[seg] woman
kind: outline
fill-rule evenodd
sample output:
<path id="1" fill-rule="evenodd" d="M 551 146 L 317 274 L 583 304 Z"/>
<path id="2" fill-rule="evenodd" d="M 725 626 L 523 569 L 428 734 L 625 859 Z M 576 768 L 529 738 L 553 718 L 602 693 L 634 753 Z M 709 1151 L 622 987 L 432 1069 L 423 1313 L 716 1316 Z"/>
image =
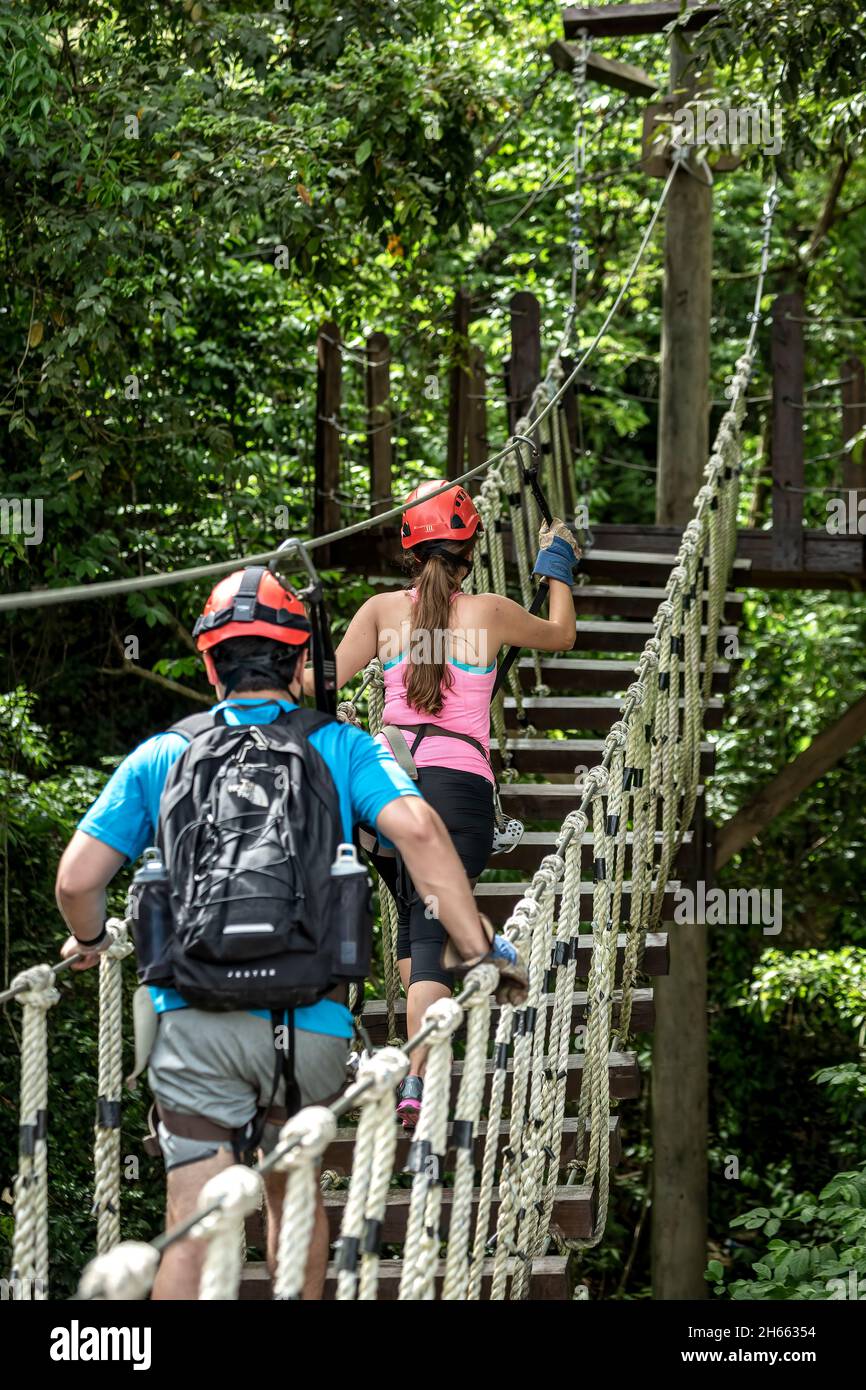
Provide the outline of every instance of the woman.
<path id="1" fill-rule="evenodd" d="M 401 538 L 416 573 L 411 588 L 375 595 L 366 601 L 352 620 L 336 652 L 338 688 L 345 686 L 377 654 L 383 663 L 385 688 L 384 738 L 402 764 L 416 765 L 419 790 L 444 821 L 470 880 L 476 880 L 488 863 L 494 835 L 494 779 L 489 760 L 489 712 L 498 652 L 503 645 L 557 652 L 572 648 L 576 629 L 571 577 L 580 553 L 574 538 L 560 520 L 541 530 L 541 549 L 533 572 L 549 582 L 549 619 L 532 616 L 514 601 L 494 593 L 465 595 L 460 587 L 472 569 L 472 552 L 481 531 L 481 519 L 468 493 L 457 485 L 402 514 Z M 418 1029 L 427 1006 L 451 993 L 454 974 L 441 963 L 446 935 L 437 918 L 435 901 L 420 901 L 398 860 L 376 855 L 375 864 L 396 897 L 398 912 L 397 954 L 401 979 L 407 994 L 408 1037 Z M 412 1070 L 401 1086 L 398 1112 L 407 1131 L 415 1128 L 422 1094 L 423 1056 L 420 1049 L 412 1057 Z M 411 503 L 443 485 L 428 481 L 406 499 Z"/>

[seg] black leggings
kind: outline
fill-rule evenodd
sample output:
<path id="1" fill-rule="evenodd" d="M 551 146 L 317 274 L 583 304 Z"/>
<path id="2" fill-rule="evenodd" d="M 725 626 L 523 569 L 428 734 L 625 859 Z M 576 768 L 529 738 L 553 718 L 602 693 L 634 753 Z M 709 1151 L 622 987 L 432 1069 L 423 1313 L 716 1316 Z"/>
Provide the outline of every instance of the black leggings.
<path id="1" fill-rule="evenodd" d="M 425 800 L 438 812 L 450 834 L 455 849 L 469 878 L 476 879 L 486 867 L 491 853 L 494 831 L 493 784 L 481 775 L 440 767 L 419 768 L 417 785 Z M 453 973 L 443 967 L 441 961 L 447 933 L 438 919 L 418 895 L 400 858 L 375 855 L 372 861 L 396 900 L 398 912 L 397 960 L 411 959 L 410 983 L 431 980 L 453 987 Z"/>

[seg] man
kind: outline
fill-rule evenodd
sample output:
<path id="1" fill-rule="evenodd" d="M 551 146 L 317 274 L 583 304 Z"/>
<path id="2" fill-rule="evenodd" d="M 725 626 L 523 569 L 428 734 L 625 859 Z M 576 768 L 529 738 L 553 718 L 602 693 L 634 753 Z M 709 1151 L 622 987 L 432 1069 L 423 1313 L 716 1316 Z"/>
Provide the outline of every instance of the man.
<path id="1" fill-rule="evenodd" d="M 160 1117 L 158 1135 L 167 1171 L 167 1222 L 170 1227 L 192 1215 L 206 1180 L 235 1161 L 238 1136 L 263 1106 L 286 1108 L 285 1082 L 274 1090 L 274 1035 L 265 1010 L 212 1011 L 190 1007 L 176 989 L 152 985 L 150 993 L 159 1022 L 150 1059 L 149 1079 Z M 443 824 L 390 754 L 357 727 L 326 719 L 307 739 L 326 765 L 338 801 L 342 840 L 350 842 L 355 825 L 364 822 L 397 848 L 420 894 L 438 901 L 438 914 L 462 960 L 484 957 L 491 947 L 465 874 Z M 311 629 L 300 600 L 265 569 L 250 568 L 225 577 L 215 588 L 195 629 L 209 679 L 216 690 L 215 724 L 265 726 L 298 708 Z M 94 966 L 107 943 L 104 925 L 106 887 L 120 868 L 154 842 L 162 792 L 170 770 L 191 743 L 182 733 L 170 731 L 148 739 L 124 760 L 81 822 L 60 861 L 56 887 L 57 903 L 72 934 L 61 949 L 63 958 L 86 949 L 79 970 Z M 342 1089 L 352 1022 L 342 984 L 311 1005 L 294 1009 L 294 1071 L 302 1105 L 326 1102 Z M 196 1298 L 203 1253 L 202 1242 L 186 1239 L 165 1252 L 152 1293 L 158 1299 Z M 319 1197 L 304 1297 L 321 1298 L 328 1255 L 327 1217 Z M 281 1175 L 267 1174 L 268 1260 L 273 1268 L 284 1184 Z M 261 1133 L 261 1148 L 267 1153 L 276 1143 L 280 1123 L 267 1123 Z M 492 955 L 507 962 L 515 958 L 511 945 L 496 937 Z"/>

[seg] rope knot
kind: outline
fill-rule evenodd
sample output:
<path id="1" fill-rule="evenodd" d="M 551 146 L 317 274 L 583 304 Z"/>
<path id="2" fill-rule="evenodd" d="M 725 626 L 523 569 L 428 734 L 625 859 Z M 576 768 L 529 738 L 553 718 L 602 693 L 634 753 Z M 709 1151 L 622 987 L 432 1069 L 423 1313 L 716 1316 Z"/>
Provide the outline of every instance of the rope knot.
<path id="1" fill-rule="evenodd" d="M 325 1106 L 315 1105 L 306 1107 L 286 1121 L 280 1131 L 279 1142 L 281 1146 L 294 1140 L 293 1147 L 283 1154 L 277 1164 L 279 1171 L 285 1171 L 298 1162 L 307 1162 L 322 1155 L 337 1134 L 337 1120 L 333 1112 Z"/>
<path id="2" fill-rule="evenodd" d="M 563 832 L 572 831 L 573 835 L 570 849 L 577 841 L 578 847 L 588 825 L 588 817 L 585 811 L 578 809 L 568 813 L 563 822 Z"/>
<path id="3" fill-rule="evenodd" d="M 543 877 L 546 887 L 554 887 L 561 877 L 564 870 L 564 863 L 561 856 L 554 854 L 544 856 L 534 878 Z"/>
<path id="4" fill-rule="evenodd" d="M 660 604 L 658 608 L 653 621 L 656 628 L 660 627 L 672 620 L 674 611 L 673 604 L 670 599 L 665 599 Z"/>
<path id="5" fill-rule="evenodd" d="M 361 1099 L 361 1104 L 371 1101 L 380 1101 L 390 1092 L 394 1090 L 401 1080 L 407 1075 L 410 1063 L 407 1054 L 397 1047 L 384 1047 L 375 1053 L 363 1057 L 359 1065 L 358 1080 L 371 1081 Z"/>
<path id="6" fill-rule="evenodd" d="M 589 770 L 585 779 L 585 784 L 590 795 L 591 800 L 600 795 L 607 789 L 609 778 L 609 773 L 606 767 L 599 765 Z"/>
<path id="7" fill-rule="evenodd" d="M 336 718 L 341 722 L 349 723 L 360 728 L 360 718 L 354 704 L 351 700 L 343 701 L 338 704 Z"/>
<path id="8" fill-rule="evenodd" d="M 608 736 L 609 739 L 619 751 L 626 748 L 628 733 L 628 724 L 621 719 L 614 722 L 611 726 Z"/>
<path id="9" fill-rule="evenodd" d="M 55 983 L 55 974 L 48 964 L 38 964 L 19 973 L 11 982 L 11 988 L 17 989 L 21 986 L 27 986 L 16 996 L 20 1004 L 40 1008 L 47 1012 L 61 997 Z"/>
<path id="10" fill-rule="evenodd" d="M 127 921 L 111 917 L 106 924 L 106 930 L 113 939 L 111 943 L 102 954 L 112 961 L 121 961 L 129 956 L 134 950 L 134 945 L 129 936 Z"/>
<path id="11" fill-rule="evenodd" d="M 433 1025 L 434 1030 L 432 1042 L 443 1042 L 459 1029 L 463 1015 L 463 1009 L 455 999 L 445 998 L 436 1001 L 427 1008 L 423 1017 L 422 1026 Z"/>
<path id="12" fill-rule="evenodd" d="M 262 1197 L 262 1179 L 255 1170 L 239 1164 L 223 1170 L 209 1179 L 201 1191 L 198 1202 L 199 1209 L 203 1209 L 216 1202 L 220 1203 L 216 1210 L 205 1215 L 196 1224 L 190 1233 L 194 1238 L 206 1238 L 231 1229 L 232 1224 L 259 1209 Z"/>
<path id="13" fill-rule="evenodd" d="M 118 1301 L 136 1301 L 145 1299 L 150 1291 L 160 1260 L 160 1253 L 150 1244 L 137 1241 L 124 1241 L 90 1261 L 82 1273 L 77 1290 L 79 1298 L 83 1300 Z"/>
<path id="14" fill-rule="evenodd" d="M 499 970 L 493 963 L 482 963 L 475 966 L 466 974 L 466 985 L 477 984 L 477 989 L 467 997 L 465 990 L 461 995 L 459 1001 L 464 1010 L 489 1004 L 489 997 L 498 987 L 501 979 Z"/>

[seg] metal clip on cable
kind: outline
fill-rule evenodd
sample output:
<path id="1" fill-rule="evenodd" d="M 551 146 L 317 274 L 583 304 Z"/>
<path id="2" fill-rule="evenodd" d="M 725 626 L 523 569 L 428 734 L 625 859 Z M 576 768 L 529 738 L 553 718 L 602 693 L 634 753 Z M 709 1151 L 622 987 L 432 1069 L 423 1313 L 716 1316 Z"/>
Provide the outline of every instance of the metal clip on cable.
<path id="1" fill-rule="evenodd" d="M 336 697 L 337 691 L 335 655 L 327 616 L 321 579 L 304 544 L 300 539 L 294 537 L 285 539 L 268 565 L 269 571 L 279 579 L 279 570 L 290 556 L 297 555 L 310 580 L 309 585 L 297 595 L 309 606 L 311 626 L 311 651 L 314 675 L 316 709 L 336 717 Z"/>

